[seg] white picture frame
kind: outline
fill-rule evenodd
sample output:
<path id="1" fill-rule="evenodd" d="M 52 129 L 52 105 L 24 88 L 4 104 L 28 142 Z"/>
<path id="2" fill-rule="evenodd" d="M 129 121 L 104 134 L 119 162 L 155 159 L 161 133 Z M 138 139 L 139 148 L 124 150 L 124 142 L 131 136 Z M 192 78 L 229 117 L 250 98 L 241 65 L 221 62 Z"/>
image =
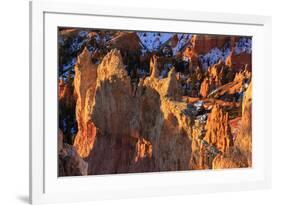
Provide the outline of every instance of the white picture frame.
<path id="1" fill-rule="evenodd" d="M 236 191 L 265 188 L 270 188 L 271 184 L 271 17 L 261 16 L 218 13 L 199 12 L 179 10 L 167 10 L 147 8 L 135 8 L 113 7 L 79 3 L 71 3 L 40 1 L 30 2 L 30 128 L 30 203 L 39 204 L 54 202 L 72 202 L 94 200 L 152 196 L 158 196 L 225 191 Z M 57 141 L 56 128 L 53 122 L 56 116 L 57 68 L 56 60 L 57 52 L 55 48 L 57 40 L 54 34 L 58 26 L 88 27 L 103 26 L 107 28 L 135 30 L 154 30 L 167 31 L 180 32 L 249 35 L 253 36 L 253 67 L 255 67 L 253 79 L 254 83 L 253 92 L 253 167 L 248 169 L 242 169 L 207 171 L 194 171 L 115 175 L 57 178 Z M 91 26 L 91 22 L 97 22 Z"/>

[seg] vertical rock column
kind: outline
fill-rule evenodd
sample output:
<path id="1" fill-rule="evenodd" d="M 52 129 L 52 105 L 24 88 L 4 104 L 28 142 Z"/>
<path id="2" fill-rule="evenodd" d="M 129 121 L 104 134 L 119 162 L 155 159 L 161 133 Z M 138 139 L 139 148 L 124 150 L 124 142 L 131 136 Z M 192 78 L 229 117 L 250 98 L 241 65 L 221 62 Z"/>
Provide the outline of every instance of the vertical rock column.
<path id="1" fill-rule="evenodd" d="M 74 145 L 78 153 L 82 158 L 86 158 L 89 154 L 93 146 L 96 134 L 96 128 L 94 124 L 91 119 L 94 95 L 95 95 L 97 75 L 97 66 L 92 63 L 90 54 L 86 47 L 83 51 L 78 57 L 77 62 L 75 66 L 75 74 L 74 83 L 75 91 L 77 95 L 76 114 L 76 118 L 78 126 L 78 132 L 75 138 Z"/>
<path id="2" fill-rule="evenodd" d="M 205 129 L 207 130 L 206 134 L 204 138 L 205 141 L 210 144 L 217 147 L 217 149 L 223 153 L 232 145 L 232 138 L 229 125 L 228 124 L 228 113 L 223 112 L 223 111 L 218 105 L 214 105 L 211 112 L 210 116 L 208 118 Z"/>

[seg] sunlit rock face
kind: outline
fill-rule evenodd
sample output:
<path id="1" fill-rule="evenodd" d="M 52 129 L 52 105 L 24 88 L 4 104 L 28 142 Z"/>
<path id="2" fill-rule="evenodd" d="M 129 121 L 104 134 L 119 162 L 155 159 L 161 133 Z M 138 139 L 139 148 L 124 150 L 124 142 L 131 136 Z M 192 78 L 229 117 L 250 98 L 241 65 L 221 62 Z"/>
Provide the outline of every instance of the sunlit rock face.
<path id="1" fill-rule="evenodd" d="M 92 112 L 93 100 L 96 90 L 97 66 L 92 64 L 91 57 L 89 52 L 86 47 L 78 57 L 77 62 L 75 68 L 75 73 L 74 84 L 75 92 L 77 96 L 76 109 L 76 118 L 78 126 L 78 132 L 75 138 L 74 145 L 78 152 L 80 156 L 84 158 L 88 156 L 93 146 L 95 138 L 96 128 L 92 121 L 91 116 Z"/>
<path id="2" fill-rule="evenodd" d="M 206 98 L 209 92 L 210 86 L 209 80 L 208 78 L 204 78 L 203 82 L 201 83 L 200 90 L 200 96 L 204 97 L 205 98 Z"/>
<path id="3" fill-rule="evenodd" d="M 222 109 L 219 106 L 215 105 L 212 109 L 211 113 L 208 118 L 205 129 L 206 130 L 206 134 L 204 138 L 205 141 L 210 144 L 216 146 L 216 147 L 220 152 L 224 153 L 233 143 L 229 125 L 228 122 L 228 113 L 224 113 Z"/>
<path id="4" fill-rule="evenodd" d="M 182 112 L 186 107 L 186 103 L 178 101 L 181 96 L 176 78 L 175 70 L 173 69 L 168 73 L 168 77 L 164 79 L 159 79 L 156 75 L 152 75 L 139 83 L 136 93 L 132 92 L 131 80 L 126 71 L 123 64 L 121 55 L 118 50 L 114 49 L 106 55 L 100 65 L 96 68 L 88 64 L 89 60 L 80 65 L 78 60 L 75 88 L 78 94 L 77 106 L 78 126 L 79 130 L 74 144 L 81 157 L 85 158 L 89 165 L 89 174 L 100 174 L 134 172 L 184 170 L 188 169 L 188 165 L 191 153 L 191 140 L 188 135 L 188 117 Z M 91 81 L 88 81 L 86 85 L 79 84 L 78 76 L 85 76 L 83 75 L 92 76 Z M 80 61 L 83 57 L 87 57 L 86 49 L 79 57 Z M 87 126 L 90 124 L 95 131 L 91 132 Z M 85 153 L 85 145 L 91 144 Z"/>
<path id="5" fill-rule="evenodd" d="M 161 65 L 158 58 L 154 55 L 151 57 L 150 64 L 150 77 L 153 78 L 159 78 L 160 74 Z"/>

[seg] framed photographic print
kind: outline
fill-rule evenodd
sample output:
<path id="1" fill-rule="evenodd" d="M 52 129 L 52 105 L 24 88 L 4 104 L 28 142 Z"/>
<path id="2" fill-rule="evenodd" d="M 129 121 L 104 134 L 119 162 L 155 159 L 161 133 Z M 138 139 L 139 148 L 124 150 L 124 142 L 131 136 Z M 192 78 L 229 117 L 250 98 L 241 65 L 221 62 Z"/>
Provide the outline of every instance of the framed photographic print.
<path id="1" fill-rule="evenodd" d="M 30 199 L 32 204 L 152 196 L 244 190 L 270 187 L 271 181 L 271 34 L 271 17 L 249 15 L 225 14 L 171 10 L 110 7 L 89 4 L 37 1 L 30 3 L 30 111 Z"/>

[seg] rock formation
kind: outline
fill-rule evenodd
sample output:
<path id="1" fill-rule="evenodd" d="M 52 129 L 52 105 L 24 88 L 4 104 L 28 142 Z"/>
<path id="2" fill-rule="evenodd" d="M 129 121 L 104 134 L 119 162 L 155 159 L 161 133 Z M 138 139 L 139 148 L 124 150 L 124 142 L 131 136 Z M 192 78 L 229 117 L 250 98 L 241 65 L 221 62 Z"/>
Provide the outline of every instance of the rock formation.
<path id="1" fill-rule="evenodd" d="M 210 86 L 208 78 L 205 78 L 202 83 L 200 89 L 200 95 L 204 98 L 206 98 L 209 93 Z"/>
<path id="2" fill-rule="evenodd" d="M 234 143 L 234 146 L 226 152 L 216 157 L 213 162 L 213 168 L 216 169 L 228 168 L 251 167 L 252 165 L 252 122 L 251 124 L 252 116 L 251 112 L 252 106 L 252 83 L 250 83 L 249 87 L 248 87 L 243 100 L 242 110 L 242 114 L 241 127 L 239 132 L 237 138 Z"/>
<path id="3" fill-rule="evenodd" d="M 59 102 L 65 109 L 69 110 L 75 108 L 76 104 L 76 100 L 72 90 L 73 90 L 69 84 L 70 83 L 65 83 L 65 81 L 63 80 L 59 80 L 59 85 L 58 94 Z"/>
<path id="4" fill-rule="evenodd" d="M 210 114 L 207 121 L 205 129 L 206 130 L 206 134 L 204 138 L 205 141 L 210 144 L 216 146 L 216 147 L 220 152 L 224 153 L 233 143 L 229 125 L 228 122 L 228 113 L 224 113 L 224 112 L 218 105 L 214 105 Z"/>
<path id="5" fill-rule="evenodd" d="M 59 176 L 76 176 L 87 175 L 88 171 L 88 164 L 79 156 L 74 147 L 66 143 L 63 143 L 63 134 L 59 129 L 58 138 L 58 158 L 59 172 Z"/>
<path id="6" fill-rule="evenodd" d="M 92 63 L 90 54 L 86 47 L 83 51 L 78 57 L 77 62 L 75 68 L 75 73 L 74 84 L 75 92 L 77 96 L 76 111 L 76 118 L 78 125 L 78 132 L 75 138 L 74 145 L 78 152 L 80 156 L 84 158 L 88 156 L 93 146 L 95 138 L 96 128 L 92 121 L 91 116 L 92 112 L 93 100 L 96 90 L 97 66 Z"/>
<path id="7" fill-rule="evenodd" d="M 138 87 L 135 97 L 131 91 L 130 77 L 128 75 L 122 62 L 122 58 L 120 52 L 114 49 L 106 55 L 97 69 L 90 64 L 88 52 L 86 49 L 80 56 L 78 63 L 75 68 L 75 88 L 78 96 L 77 105 L 78 132 L 74 144 L 80 156 L 86 159 L 89 164 L 89 174 L 96 174 L 132 172 L 167 170 L 183 170 L 188 169 L 188 164 L 191 152 L 190 145 L 191 141 L 187 134 L 188 132 L 188 119 L 183 113 L 186 103 L 178 101 L 181 96 L 176 78 L 175 70 L 171 69 L 166 79 L 160 79 L 152 74 L 150 78 L 146 78 Z M 84 77 L 92 77 L 87 82 L 79 80 Z M 176 151 L 173 146 L 177 147 Z M 84 59 L 83 64 L 81 59 Z"/>
<path id="8" fill-rule="evenodd" d="M 131 52 L 136 52 L 140 50 L 140 40 L 138 36 L 137 36 L 135 32 L 119 32 L 115 37 L 108 42 L 108 43 L 112 49 L 116 48 L 117 49 L 123 51 L 125 50 Z"/>
<path id="9" fill-rule="evenodd" d="M 244 156 L 246 156 L 248 166 L 252 166 L 252 133 L 252 82 L 251 82 L 248 87 L 243 98 L 242 111 L 241 128 L 236 140 L 236 145 Z"/>
<path id="10" fill-rule="evenodd" d="M 204 129 L 205 131 L 203 135 L 201 136 L 197 134 L 193 135 L 193 144 L 192 148 L 193 152 L 193 157 L 189 165 L 194 169 L 205 169 L 212 168 L 212 163 L 215 156 L 221 153 L 225 153 L 233 144 L 233 140 L 228 122 L 228 113 L 225 113 L 219 105 L 214 105 L 211 112 L 208 117 L 207 122 Z M 202 130 L 198 131 L 202 133 Z"/>
<path id="11" fill-rule="evenodd" d="M 184 57 L 189 59 L 190 63 L 190 69 L 191 69 L 197 66 L 201 63 L 199 58 L 205 56 L 205 55 L 209 56 L 207 62 L 207 68 L 213 64 L 218 62 L 218 60 L 223 60 L 226 64 L 226 66 L 230 67 L 234 72 L 238 72 L 244 69 L 244 67 L 247 63 L 249 69 L 251 70 L 251 52 L 242 51 L 236 52 L 236 48 L 238 41 L 239 43 L 240 37 L 238 36 L 223 36 L 201 35 L 193 35 L 189 43 L 191 45 L 186 47 L 186 49 L 181 53 Z M 214 49 L 216 49 L 213 54 L 208 53 Z M 218 55 L 222 55 L 219 58 Z"/>
<path id="12" fill-rule="evenodd" d="M 71 102 L 73 98 L 69 84 L 65 83 L 63 79 L 59 80 L 59 90 L 58 94 L 59 100 L 65 101 L 66 104 L 70 104 L 73 102 Z"/>
<path id="13" fill-rule="evenodd" d="M 251 53 L 244 52 L 237 54 L 236 54 L 233 49 L 230 54 L 227 58 L 226 61 L 226 65 L 233 69 L 237 72 L 238 72 L 244 69 L 245 65 L 249 66 L 248 67 L 249 72 L 250 71 L 252 66 L 252 57 Z"/>
<path id="14" fill-rule="evenodd" d="M 210 51 L 211 49 L 216 47 L 221 48 L 228 42 L 230 41 L 230 37 L 228 36 L 221 36 L 203 35 L 194 35 L 191 40 L 191 44 L 193 45 L 192 51 L 197 54 L 204 54 Z"/>
<path id="15" fill-rule="evenodd" d="M 182 55 L 190 59 L 191 64 L 189 65 L 192 67 L 197 67 L 199 62 L 199 58 L 198 60 L 199 55 L 204 55 L 214 48 L 218 48 L 220 49 L 227 43 L 228 43 L 232 46 L 237 38 L 233 38 L 228 36 L 222 36 L 202 35 L 193 35 L 189 43 L 191 46 L 186 47 L 186 49 L 184 50 Z"/>
<path id="16" fill-rule="evenodd" d="M 251 39 L 246 37 L 180 34 L 149 32 L 137 32 L 111 31 L 91 29 L 69 29 L 59 29 L 59 87 L 58 91 L 59 105 L 59 141 L 58 146 L 59 168 L 59 176 L 107 174 L 164 171 L 169 171 L 247 167 L 252 166 L 251 100 L 252 96 L 251 69 Z"/>
<path id="17" fill-rule="evenodd" d="M 78 132 L 74 145 L 80 156 L 86 159 L 89 164 L 89 174 L 96 174 L 138 172 L 164 170 L 176 170 L 197 169 L 218 168 L 219 159 L 228 154 L 233 145 L 233 140 L 228 122 L 228 115 L 218 105 L 214 105 L 205 126 L 206 133 L 202 139 L 194 137 L 196 132 L 202 130 L 202 126 L 192 131 L 189 124 L 192 119 L 184 114 L 187 104 L 181 101 L 181 94 L 174 67 L 170 71 L 167 78 L 160 79 L 157 60 L 152 57 L 151 66 L 151 76 L 140 82 L 135 96 L 132 92 L 130 78 L 123 64 L 120 52 L 115 49 L 108 53 L 98 67 L 91 63 L 89 52 L 85 49 L 79 57 L 75 72 L 75 89 L 78 96 L 76 110 L 78 122 Z M 222 69 L 220 63 L 210 69 L 210 77 L 214 78 L 220 74 Z M 240 82 L 240 89 L 244 74 L 237 74 L 233 82 Z M 217 153 L 210 157 L 208 149 L 215 147 Z M 208 95 L 203 83 L 201 87 L 203 97 Z M 233 161 L 225 167 L 238 166 Z"/>
<path id="18" fill-rule="evenodd" d="M 150 61 L 150 77 L 155 78 L 159 78 L 161 66 L 159 61 L 156 55 L 153 55 Z"/>
<path id="19" fill-rule="evenodd" d="M 71 86 L 69 82 L 65 82 L 65 80 L 61 79 L 60 78 L 59 83 L 58 96 L 60 109 L 59 110 L 59 126 L 61 130 L 64 134 L 64 141 L 70 144 L 73 144 L 73 136 L 72 131 L 75 127 L 76 124 L 75 117 L 76 98 L 73 94 L 73 86 Z"/>
<path id="20" fill-rule="evenodd" d="M 234 78 L 233 81 L 230 82 L 226 84 L 216 88 L 213 92 L 208 95 L 208 97 L 212 97 L 210 96 L 216 97 L 223 96 L 221 95 L 228 94 L 233 95 L 233 94 L 241 92 L 244 90 L 245 81 L 250 81 L 251 77 L 251 73 L 249 72 L 245 69 L 244 71 L 240 71 L 239 73 L 236 73 Z"/>

